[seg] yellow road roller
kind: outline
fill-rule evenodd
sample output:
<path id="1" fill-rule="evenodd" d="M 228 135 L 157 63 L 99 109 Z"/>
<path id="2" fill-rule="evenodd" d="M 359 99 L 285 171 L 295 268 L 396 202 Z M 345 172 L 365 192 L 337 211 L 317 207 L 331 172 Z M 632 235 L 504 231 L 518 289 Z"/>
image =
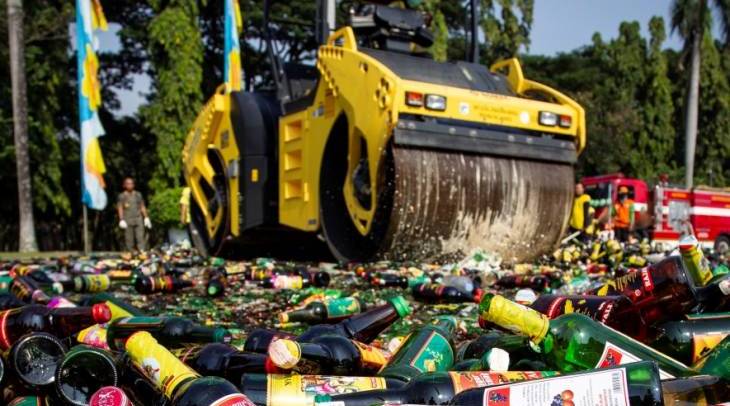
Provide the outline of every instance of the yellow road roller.
<path id="1" fill-rule="evenodd" d="M 206 104 L 189 132 L 183 152 L 184 176 L 192 191 L 193 236 L 197 246 L 210 254 L 219 254 L 234 246 L 252 246 L 264 242 L 293 250 L 303 239 L 286 239 L 290 235 L 318 238 L 339 261 L 395 260 L 434 260 L 467 254 L 478 248 L 498 253 L 508 261 L 523 261 L 553 249 L 566 228 L 573 194 L 574 165 L 586 142 L 584 109 L 574 101 L 548 86 L 526 79 L 517 59 L 502 60 L 488 68 L 478 63 L 478 45 L 472 41 L 467 61 L 436 62 L 425 50 L 434 42 L 423 11 L 393 7 L 375 2 L 348 2 L 346 24 L 335 28 L 336 0 L 317 0 L 314 20 L 275 17 L 277 0 L 265 0 L 263 29 L 268 65 L 266 72 L 245 72 L 249 83 L 262 84 L 258 90 L 227 92 L 222 88 Z M 292 45 L 279 45 L 288 24 L 309 25 L 313 34 L 310 60 L 293 59 Z M 472 38 L 477 38 L 477 18 L 472 18 Z"/>

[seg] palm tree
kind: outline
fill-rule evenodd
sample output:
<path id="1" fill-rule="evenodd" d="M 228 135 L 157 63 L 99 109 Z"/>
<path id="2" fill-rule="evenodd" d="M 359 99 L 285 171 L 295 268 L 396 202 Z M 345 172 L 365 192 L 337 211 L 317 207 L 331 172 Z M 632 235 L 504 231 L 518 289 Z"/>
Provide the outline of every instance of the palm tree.
<path id="1" fill-rule="evenodd" d="M 31 178 L 29 166 L 27 108 L 24 47 L 23 18 L 23 11 L 22 0 L 7 0 L 8 28 L 11 74 L 14 140 L 16 158 L 19 214 L 19 250 L 23 252 L 36 251 L 37 247 L 34 226 L 33 210 L 31 187 Z"/>
<path id="2" fill-rule="evenodd" d="M 691 188 L 693 184 L 694 160 L 697 135 L 700 72 L 701 48 L 703 36 L 710 31 L 712 22 L 711 10 L 707 0 L 674 0 L 671 6 L 671 20 L 672 32 L 678 32 L 684 41 L 685 54 L 690 54 L 690 79 L 688 83 L 685 128 L 686 145 L 685 152 L 685 183 L 687 188 Z M 712 5 L 719 15 L 719 19 L 726 43 L 729 38 L 728 28 L 730 27 L 730 0 L 712 0 Z"/>

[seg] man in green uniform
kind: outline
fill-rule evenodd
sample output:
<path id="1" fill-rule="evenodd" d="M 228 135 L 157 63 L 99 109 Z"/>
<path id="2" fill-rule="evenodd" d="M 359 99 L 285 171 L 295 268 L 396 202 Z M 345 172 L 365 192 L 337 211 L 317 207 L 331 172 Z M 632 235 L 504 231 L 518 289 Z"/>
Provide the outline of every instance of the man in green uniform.
<path id="1" fill-rule="evenodd" d="M 123 187 L 124 191 L 120 193 L 118 197 L 117 210 L 119 218 L 119 227 L 124 230 L 125 238 L 125 247 L 127 251 L 133 251 L 135 247 L 141 251 L 146 250 L 146 245 L 144 227 L 151 228 L 151 223 L 141 193 L 135 190 L 135 185 L 134 181 L 130 176 L 124 179 Z"/>

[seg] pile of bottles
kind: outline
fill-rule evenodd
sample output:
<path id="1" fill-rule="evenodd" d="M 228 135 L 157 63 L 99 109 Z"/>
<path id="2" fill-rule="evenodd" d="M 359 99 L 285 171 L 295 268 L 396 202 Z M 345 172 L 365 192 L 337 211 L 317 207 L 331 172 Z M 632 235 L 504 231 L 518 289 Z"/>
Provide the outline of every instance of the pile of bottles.
<path id="1" fill-rule="evenodd" d="M 264 258 L 246 263 L 203 257 L 182 249 L 123 257 L 46 259 L 0 262 L 0 405 L 93 405 L 212 406 L 275 405 L 334 406 L 411 405 L 712 405 L 730 402 L 730 276 L 723 258 L 705 256 L 695 238 L 681 240 L 677 252 L 647 260 L 652 252 L 639 252 L 633 262 L 593 260 L 587 250 L 573 250 L 530 264 L 504 265 L 498 257 L 477 251 L 460 262 L 449 265 L 376 263 L 372 264 L 288 263 Z"/>

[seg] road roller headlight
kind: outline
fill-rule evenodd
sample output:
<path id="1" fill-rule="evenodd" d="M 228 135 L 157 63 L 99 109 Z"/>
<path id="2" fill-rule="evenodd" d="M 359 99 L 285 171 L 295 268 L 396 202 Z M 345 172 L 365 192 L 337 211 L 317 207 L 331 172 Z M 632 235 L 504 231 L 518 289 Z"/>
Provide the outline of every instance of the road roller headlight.
<path id="1" fill-rule="evenodd" d="M 446 110 L 446 97 L 432 94 L 427 94 L 425 100 L 425 107 L 430 110 L 442 111 Z"/>
<path id="2" fill-rule="evenodd" d="M 539 113 L 539 123 L 544 126 L 556 126 L 558 123 L 558 115 L 552 112 L 542 111 L 540 112 Z"/>

